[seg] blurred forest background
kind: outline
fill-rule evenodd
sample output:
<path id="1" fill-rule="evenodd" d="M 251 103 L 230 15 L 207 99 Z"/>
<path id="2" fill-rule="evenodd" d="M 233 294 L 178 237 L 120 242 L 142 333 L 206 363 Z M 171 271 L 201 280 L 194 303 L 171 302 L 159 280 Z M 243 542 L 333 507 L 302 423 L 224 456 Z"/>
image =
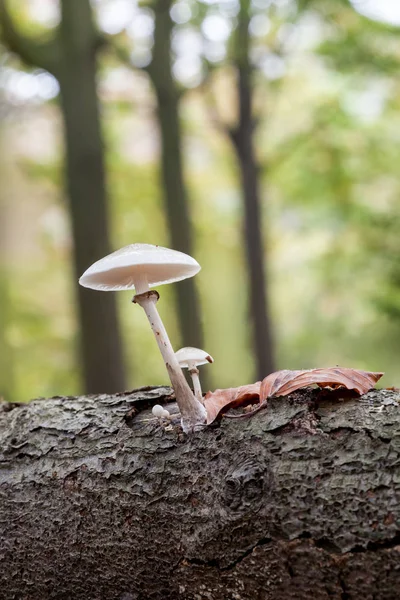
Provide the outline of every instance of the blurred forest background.
<path id="1" fill-rule="evenodd" d="M 211 389 L 246 384 L 278 368 L 306 368 L 338 365 L 386 372 L 385 385 L 399 385 L 400 313 L 400 7 L 396 0 L 121 0 L 0 0 L 0 395 L 16 402 L 34 397 L 119 390 L 167 382 L 167 374 L 143 312 L 131 303 L 131 292 L 112 294 L 77 288 L 77 278 L 94 261 L 127 244 L 144 241 L 189 252 L 203 268 L 192 280 L 160 288 L 159 309 L 176 350 L 182 345 L 202 345 L 216 360 L 207 370 Z"/>

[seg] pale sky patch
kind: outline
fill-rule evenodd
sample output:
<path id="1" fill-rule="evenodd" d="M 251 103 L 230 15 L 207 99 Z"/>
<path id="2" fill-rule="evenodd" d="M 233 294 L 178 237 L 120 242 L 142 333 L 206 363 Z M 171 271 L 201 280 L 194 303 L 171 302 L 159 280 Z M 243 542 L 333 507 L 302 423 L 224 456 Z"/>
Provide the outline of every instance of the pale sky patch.
<path id="1" fill-rule="evenodd" d="M 206 38 L 213 42 L 217 42 L 224 41 L 229 37 L 231 31 L 231 27 L 229 22 L 223 17 L 216 14 L 205 17 L 201 26 L 201 30 Z"/>
<path id="2" fill-rule="evenodd" d="M 352 0 L 352 3 L 355 9 L 360 13 L 369 18 L 379 21 L 394 25 L 400 25 L 400 0 Z"/>
<path id="3" fill-rule="evenodd" d="M 130 25 L 137 11 L 136 3 L 131 0 L 113 0 L 113 2 L 98 2 L 97 17 L 100 28 L 108 34 L 115 34 L 119 33 Z"/>
<path id="4" fill-rule="evenodd" d="M 30 0 L 27 5 L 29 18 L 46 27 L 51 28 L 57 26 L 60 21 L 60 6 L 58 0 Z"/>

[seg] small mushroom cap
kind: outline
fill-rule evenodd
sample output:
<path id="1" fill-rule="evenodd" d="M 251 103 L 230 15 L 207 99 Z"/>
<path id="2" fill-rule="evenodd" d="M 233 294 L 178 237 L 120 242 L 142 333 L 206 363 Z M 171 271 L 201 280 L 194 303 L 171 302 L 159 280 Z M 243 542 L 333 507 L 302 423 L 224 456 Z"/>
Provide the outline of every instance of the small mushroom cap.
<path id="1" fill-rule="evenodd" d="M 164 408 L 160 405 L 157 404 L 152 407 L 152 413 L 155 417 L 160 418 L 164 416 Z"/>
<path id="2" fill-rule="evenodd" d="M 179 281 L 195 275 L 201 268 L 195 259 L 184 253 L 155 245 L 135 243 L 124 247 L 110 254 L 91 265 L 80 278 L 79 282 L 82 286 L 103 291 L 131 290 L 135 288 L 135 282 L 145 279 L 150 287 Z"/>
<path id="3" fill-rule="evenodd" d="M 197 366 L 205 364 L 214 362 L 214 359 L 206 352 L 200 349 L 192 347 L 186 347 L 177 351 L 175 355 L 181 368 L 189 368 L 193 366 Z"/>

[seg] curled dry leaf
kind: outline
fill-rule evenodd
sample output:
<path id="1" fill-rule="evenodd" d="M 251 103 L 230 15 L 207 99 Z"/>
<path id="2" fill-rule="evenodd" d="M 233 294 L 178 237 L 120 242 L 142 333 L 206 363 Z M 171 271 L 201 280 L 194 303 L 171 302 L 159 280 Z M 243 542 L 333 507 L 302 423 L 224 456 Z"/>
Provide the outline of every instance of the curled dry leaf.
<path id="1" fill-rule="evenodd" d="M 318 369 L 314 369 L 302 371 L 279 371 L 268 376 L 262 381 L 260 392 L 260 402 L 265 401 L 268 397 L 287 395 L 300 388 L 317 383 L 321 388 L 326 386 L 333 387 L 342 386 L 348 389 L 354 389 L 361 395 L 365 393 L 373 387 L 378 380 L 382 377 L 383 373 L 378 373 L 368 372 L 347 368 L 333 367 L 335 368 Z"/>
<path id="2" fill-rule="evenodd" d="M 349 368 L 333 367 L 333 368 L 304 370 L 298 371 L 283 370 L 268 375 L 262 382 L 224 390 L 219 389 L 214 392 L 208 392 L 204 399 L 204 403 L 207 413 L 207 424 L 211 423 L 223 412 L 231 408 L 242 406 L 258 401 L 260 406 L 266 404 L 268 398 L 274 396 L 285 396 L 301 388 L 315 384 L 321 387 L 344 387 L 350 390 L 354 390 L 361 395 L 373 388 L 377 381 L 382 377 L 383 373 L 367 372 Z"/>
<path id="3" fill-rule="evenodd" d="M 261 382 L 247 385 L 236 388 L 218 389 L 213 392 L 209 391 L 205 396 L 203 401 L 207 414 L 207 424 L 211 424 L 224 409 L 232 408 L 238 406 L 244 406 L 248 403 L 259 399 Z"/>

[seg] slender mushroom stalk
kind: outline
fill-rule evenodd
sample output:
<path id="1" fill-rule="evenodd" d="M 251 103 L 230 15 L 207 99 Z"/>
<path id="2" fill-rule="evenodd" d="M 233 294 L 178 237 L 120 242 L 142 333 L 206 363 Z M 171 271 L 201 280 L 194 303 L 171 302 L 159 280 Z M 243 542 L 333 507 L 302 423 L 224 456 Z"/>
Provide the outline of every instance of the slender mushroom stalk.
<path id="1" fill-rule="evenodd" d="M 192 378 L 194 393 L 195 397 L 202 403 L 203 403 L 202 391 L 197 366 L 214 362 L 214 359 L 206 352 L 200 349 L 191 347 L 185 347 L 176 352 L 175 355 L 181 368 L 187 368 Z"/>
<path id="2" fill-rule="evenodd" d="M 142 291 L 133 297 L 133 302 L 139 304 L 144 310 L 147 317 L 165 363 L 168 374 L 173 388 L 175 392 L 176 399 L 181 415 L 181 421 L 183 432 L 195 431 L 202 428 L 206 419 L 206 412 L 204 407 L 194 396 L 187 383 L 177 360 L 167 333 L 157 309 L 156 304 L 159 298 L 158 292 L 154 290 L 149 290 L 147 285 L 147 291 Z M 141 285 L 135 285 L 136 290 L 146 287 L 141 281 Z"/>
<path id="3" fill-rule="evenodd" d="M 131 244 L 103 258 L 89 267 L 81 277 L 79 281 L 81 285 L 94 289 L 105 291 L 130 290 L 135 289 L 136 294 L 132 300 L 143 308 L 148 319 L 165 363 L 181 415 L 182 428 L 185 433 L 196 431 L 204 427 L 206 422 L 206 410 L 202 404 L 193 394 L 182 373 L 166 331 L 156 307 L 159 296 L 158 292 L 149 288 L 162 284 L 175 282 L 195 275 L 200 269 L 200 265 L 191 257 L 183 253 L 158 246 L 147 244 Z"/>
<path id="4" fill-rule="evenodd" d="M 203 403 L 202 390 L 199 377 L 199 371 L 196 366 L 192 366 L 194 367 L 189 367 L 189 372 L 191 376 L 193 384 L 193 389 L 195 397 Z"/>

